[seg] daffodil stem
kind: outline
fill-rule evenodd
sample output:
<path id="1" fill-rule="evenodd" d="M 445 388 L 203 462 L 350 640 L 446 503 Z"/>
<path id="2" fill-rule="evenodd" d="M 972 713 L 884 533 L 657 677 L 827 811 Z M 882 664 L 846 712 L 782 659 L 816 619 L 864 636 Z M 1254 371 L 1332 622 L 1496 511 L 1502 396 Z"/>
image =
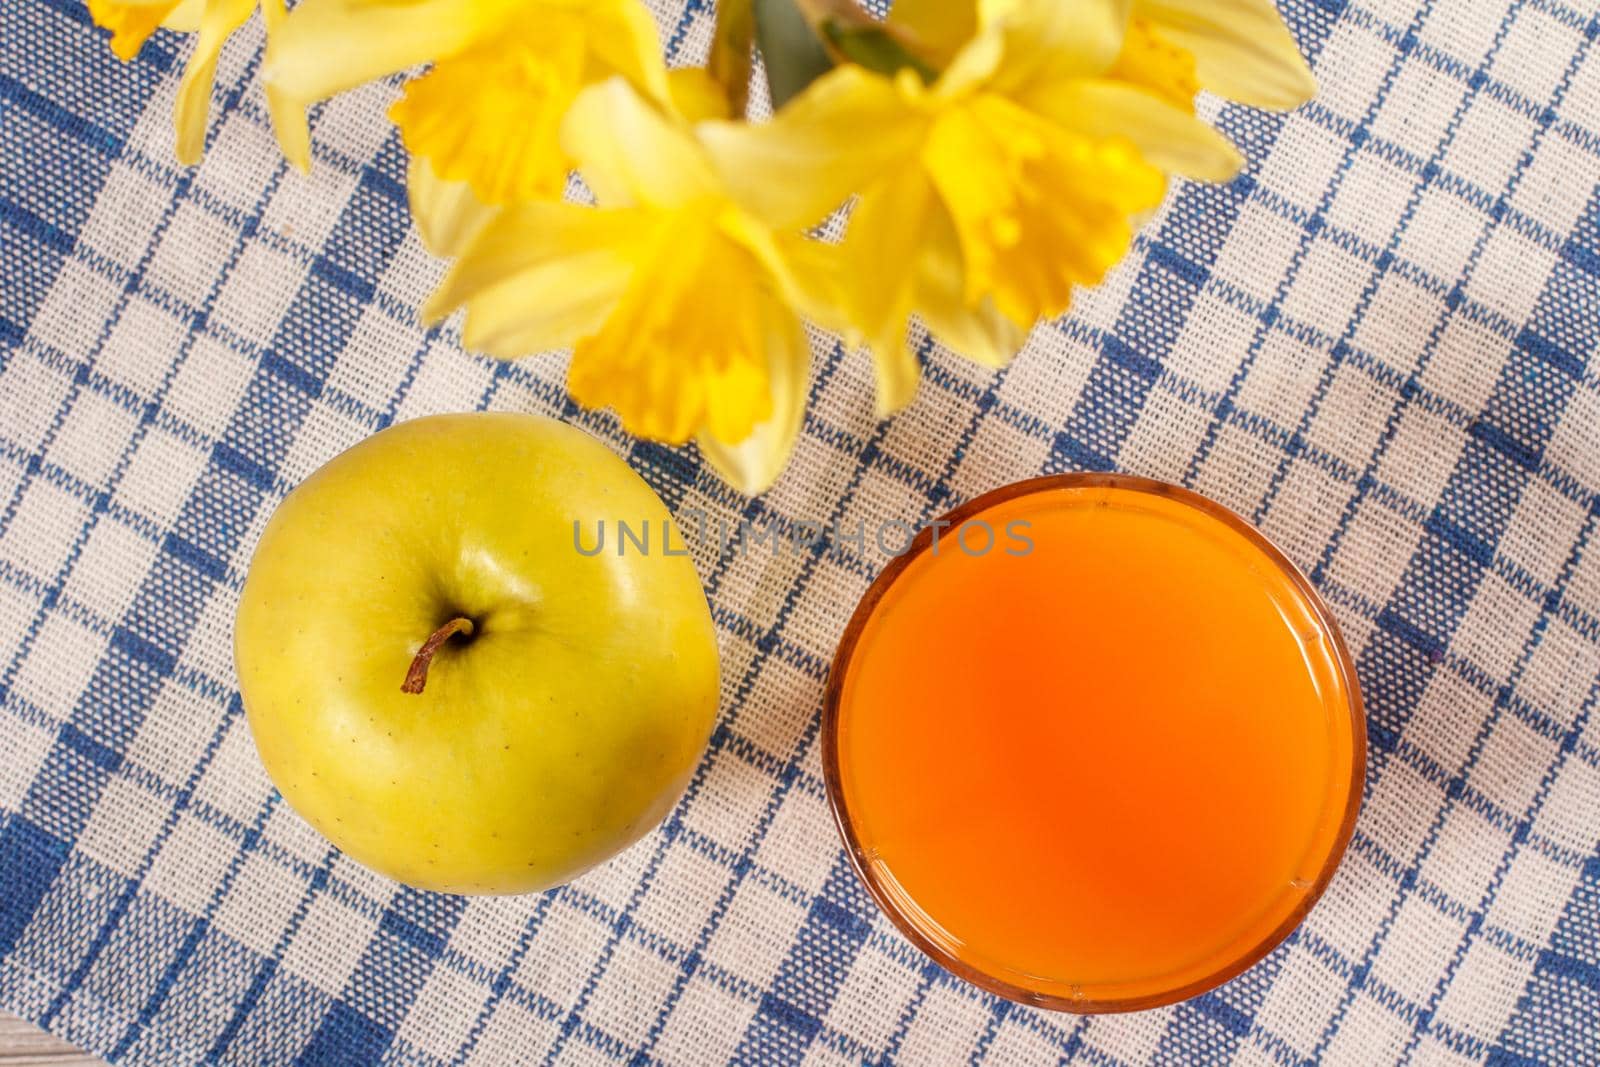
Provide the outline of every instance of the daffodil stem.
<path id="1" fill-rule="evenodd" d="M 471 619 L 462 616 L 458 616 L 451 619 L 432 633 L 417 651 L 408 670 L 400 691 L 410 694 L 419 694 L 423 692 L 433 657 L 445 643 L 458 634 L 465 637 L 473 636 L 475 626 Z"/>

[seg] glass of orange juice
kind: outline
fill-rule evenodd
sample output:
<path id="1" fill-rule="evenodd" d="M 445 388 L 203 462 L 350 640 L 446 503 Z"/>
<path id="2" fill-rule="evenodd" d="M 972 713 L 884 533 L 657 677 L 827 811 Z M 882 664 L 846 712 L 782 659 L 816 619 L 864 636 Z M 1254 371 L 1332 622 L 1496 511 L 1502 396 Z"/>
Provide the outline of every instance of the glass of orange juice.
<path id="1" fill-rule="evenodd" d="M 853 864 L 874 898 L 905 936 L 948 970 L 990 991 L 1024 1003 L 1077 1012 L 1130 1011 L 1179 1001 L 1225 982 L 1261 959 L 1302 920 L 1331 877 L 1354 827 L 1364 773 L 1365 723 L 1354 668 L 1333 618 L 1311 585 L 1262 534 L 1220 505 L 1179 487 L 1121 475 L 1067 474 L 1019 483 L 982 496 L 925 530 L 872 584 L 845 631 L 830 674 L 823 724 L 823 760 L 829 797 Z"/>

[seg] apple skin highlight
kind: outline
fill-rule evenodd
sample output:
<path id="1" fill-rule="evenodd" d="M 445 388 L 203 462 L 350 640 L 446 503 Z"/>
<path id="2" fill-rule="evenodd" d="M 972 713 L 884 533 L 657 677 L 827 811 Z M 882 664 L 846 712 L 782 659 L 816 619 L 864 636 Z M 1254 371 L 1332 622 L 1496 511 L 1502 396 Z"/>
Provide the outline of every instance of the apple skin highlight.
<path id="1" fill-rule="evenodd" d="M 415 887 L 456 893 L 522 893 L 564 883 L 642 837 L 670 811 L 701 757 L 717 713 L 719 688 L 716 634 L 693 562 L 680 554 L 584 555 L 572 548 L 572 524 L 606 519 L 671 523 L 670 512 L 645 481 L 594 437 L 554 420 L 529 415 L 482 413 L 431 417 L 399 424 L 358 443 L 312 474 L 284 500 L 262 533 L 238 607 L 234 652 L 247 719 L 268 774 L 291 806 L 330 841 L 364 865 Z M 430 644 L 420 685 L 414 676 L 424 644 Z"/>

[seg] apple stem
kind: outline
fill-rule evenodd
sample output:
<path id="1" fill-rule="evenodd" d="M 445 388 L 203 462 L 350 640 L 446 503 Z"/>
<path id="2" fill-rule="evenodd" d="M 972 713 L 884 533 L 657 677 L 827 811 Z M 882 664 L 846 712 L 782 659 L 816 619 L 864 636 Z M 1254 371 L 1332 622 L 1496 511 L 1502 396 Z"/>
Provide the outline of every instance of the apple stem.
<path id="1" fill-rule="evenodd" d="M 473 634 L 475 627 L 471 619 L 459 616 L 451 619 L 436 630 L 426 639 L 413 658 L 401 688 L 402 693 L 419 694 L 423 692 L 432 659 L 439 649 L 456 634 L 469 637 Z"/>

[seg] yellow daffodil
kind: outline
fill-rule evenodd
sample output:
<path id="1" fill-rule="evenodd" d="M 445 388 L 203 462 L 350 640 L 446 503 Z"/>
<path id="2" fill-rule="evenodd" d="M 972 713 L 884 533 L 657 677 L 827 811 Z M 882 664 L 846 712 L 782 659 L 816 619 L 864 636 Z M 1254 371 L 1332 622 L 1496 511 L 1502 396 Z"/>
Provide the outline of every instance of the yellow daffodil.
<path id="1" fill-rule="evenodd" d="M 952 349 L 990 366 L 1009 360 L 1034 320 L 1065 311 L 1074 286 L 1095 283 L 1126 252 L 1135 222 L 1159 203 L 1168 171 L 1209 181 L 1230 179 L 1242 162 L 1230 143 L 1193 116 L 1192 97 L 1201 80 L 1192 48 L 1205 47 L 1207 77 L 1237 59 L 1246 42 L 1218 31 L 1203 0 L 1133 0 L 1137 17 L 1115 0 L 983 0 L 975 5 L 899 0 L 891 13 L 910 40 L 945 65 L 930 86 L 907 69 L 887 78 L 847 64 L 820 78 L 765 126 L 708 123 L 700 134 L 740 202 L 775 225 L 814 223 L 852 193 L 860 194 L 845 237 L 846 307 L 854 340 L 865 340 L 877 359 L 880 412 L 891 412 L 911 398 L 918 367 L 904 340 L 904 321 L 913 310 Z M 1276 64 L 1270 75 L 1233 72 L 1232 85 L 1287 104 L 1295 82 L 1279 68 L 1303 71 L 1303 64 L 1274 13 L 1282 41 L 1262 32 L 1249 45 Z M 1267 0 L 1223 0 L 1222 8 L 1252 10 Z"/>
<path id="2" fill-rule="evenodd" d="M 583 86 L 620 74 L 655 101 L 667 97 L 666 76 L 654 19 L 637 0 L 304 0 L 288 17 L 277 52 L 269 61 L 268 82 L 299 101 L 313 102 L 362 83 L 431 61 L 431 70 L 409 80 L 390 113 L 412 155 L 427 160 L 440 180 L 467 182 L 479 200 L 492 205 L 561 195 L 571 163 L 561 145 L 560 128 L 569 107 Z"/>
<path id="3" fill-rule="evenodd" d="M 685 123 L 643 99 L 625 80 L 615 78 L 580 91 L 561 128 L 561 144 L 595 195 L 598 206 L 532 201 L 497 210 L 476 202 L 459 186 L 426 172 L 413 178 L 412 195 L 431 245 L 460 256 L 424 313 L 434 319 L 464 305 L 466 346 L 507 358 L 572 345 L 568 387 L 575 400 L 590 406 L 610 405 L 633 433 L 675 443 L 694 437 L 721 476 L 748 493 L 762 491 L 779 473 L 801 425 L 810 349 L 794 304 L 813 305 L 815 289 L 801 278 L 826 275 L 796 267 L 825 252 L 801 238 L 777 235 L 733 203 Z"/>
<path id="4" fill-rule="evenodd" d="M 199 162 L 203 154 L 210 98 L 219 54 L 228 37 L 248 19 L 256 7 L 255 0 L 89 0 L 90 16 L 96 24 L 111 31 L 110 45 L 114 54 L 124 61 L 132 59 L 157 27 L 197 35 L 196 44 L 181 79 L 175 104 L 175 153 L 179 161 L 189 166 Z M 267 96 L 271 117 L 289 160 L 304 169 L 309 160 L 309 143 L 302 110 L 286 97 L 269 89 Z M 263 0 L 262 9 L 269 36 L 268 54 L 272 51 L 272 36 L 284 19 L 284 0 Z"/>

